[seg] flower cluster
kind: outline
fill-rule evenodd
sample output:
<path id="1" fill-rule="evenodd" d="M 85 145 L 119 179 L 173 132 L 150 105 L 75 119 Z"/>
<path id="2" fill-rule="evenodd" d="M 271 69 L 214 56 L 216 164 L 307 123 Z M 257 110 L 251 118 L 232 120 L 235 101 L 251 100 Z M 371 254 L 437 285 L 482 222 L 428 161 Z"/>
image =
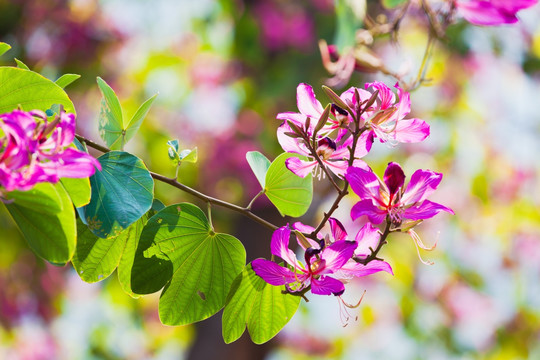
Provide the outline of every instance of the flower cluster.
<path id="1" fill-rule="evenodd" d="M 287 262 L 285 267 L 264 259 L 257 259 L 252 262 L 252 268 L 256 274 L 272 285 L 285 285 L 289 292 L 303 294 L 310 290 L 313 294 L 341 296 L 345 289 L 344 284 L 350 279 L 382 271 L 392 274 L 391 265 L 376 256 L 391 232 L 407 232 L 413 239 L 417 249 L 431 250 L 422 243 L 413 228 L 424 220 L 432 217 L 442 211 L 453 213 L 452 209 L 426 199 L 435 191 L 442 179 L 442 174 L 427 170 L 417 170 L 405 186 L 405 173 L 398 163 L 389 163 L 382 180 L 360 159 L 370 151 L 374 139 L 392 145 L 421 142 L 429 135 L 430 127 L 425 121 L 418 119 L 405 119 L 410 112 L 410 95 L 396 84 L 397 95 L 382 82 L 367 83 L 365 89 L 351 88 L 339 96 L 329 89 L 324 88 L 332 103 L 325 107 L 316 99 L 312 87 L 306 84 L 300 84 L 297 89 L 297 102 L 299 113 L 289 112 L 278 114 L 278 119 L 285 120 L 276 133 L 283 150 L 304 155 L 308 160 L 292 157 L 286 163 L 287 168 L 298 176 L 304 177 L 313 172 L 317 175 L 326 174 L 331 178 L 333 174 L 344 181 L 343 187 L 338 186 L 334 180 L 330 179 L 338 190 L 338 201 L 347 194 L 349 185 L 360 199 L 351 209 L 351 217 L 353 221 L 364 215 L 369 221 L 351 241 L 341 222 L 329 215 L 337 208 L 336 203 L 317 229 L 300 223 L 292 225 L 298 244 L 303 250 L 305 263 L 300 262 L 289 248 L 291 230 L 288 225 L 275 230 L 271 243 L 271 253 Z M 319 231 L 327 220 L 332 231 L 323 238 Z M 374 226 L 384 222 L 385 226 L 383 231 Z"/>
<path id="2" fill-rule="evenodd" d="M 81 178 L 91 176 L 94 172 L 96 167 L 101 168 L 99 162 L 91 156 L 70 146 L 74 140 L 75 128 L 75 114 L 62 112 L 50 122 L 45 114 L 39 111 L 26 112 L 19 110 L 14 111 L 0 115 L 0 191 L 9 192 L 15 190 L 25 191 L 30 189 L 36 184 L 42 182 L 56 183 L 62 177 L 75 178 Z"/>

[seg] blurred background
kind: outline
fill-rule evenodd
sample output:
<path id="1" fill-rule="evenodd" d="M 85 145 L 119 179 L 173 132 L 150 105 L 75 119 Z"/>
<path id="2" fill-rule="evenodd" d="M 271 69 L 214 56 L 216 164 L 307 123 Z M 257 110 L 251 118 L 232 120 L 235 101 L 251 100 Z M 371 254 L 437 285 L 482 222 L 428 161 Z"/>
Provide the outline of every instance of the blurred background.
<path id="1" fill-rule="evenodd" d="M 122 292 L 115 275 L 97 284 L 85 284 L 71 268 L 48 265 L 33 254 L 4 209 L 0 208 L 0 359 L 273 359 L 540 359 L 540 111 L 540 6 L 520 12 L 519 24 L 499 27 L 475 27 L 461 20 L 449 27 L 446 40 L 436 43 L 426 77 L 433 80 L 412 92 L 412 116 L 426 120 L 431 126 L 431 136 L 423 143 L 390 147 L 377 142 L 365 160 L 381 175 L 388 161 L 399 161 L 409 176 L 419 167 L 444 173 L 442 184 L 431 199 L 451 207 L 457 215 L 441 214 L 416 228 L 426 244 L 438 244 L 434 251 L 421 253 L 422 258 L 436 262 L 431 267 L 421 263 L 409 236 L 396 234 L 380 253 L 393 267 L 396 276 L 378 274 L 351 282 L 343 298 L 355 304 L 366 290 L 361 306 L 345 314 L 334 297 L 311 297 L 278 336 L 263 346 L 252 345 L 247 334 L 235 343 L 225 346 L 221 337 L 221 313 L 201 323 L 183 327 L 166 327 L 158 322 L 158 293 L 135 300 Z M 67 72 L 83 76 L 66 89 L 78 111 L 78 132 L 96 141 L 100 99 L 95 76 L 103 77 L 116 91 L 129 117 L 146 98 L 159 94 L 139 133 L 126 149 L 143 159 L 151 170 L 173 177 L 174 169 L 167 157 L 167 140 L 178 139 L 182 148 L 199 147 L 199 163 L 181 165 L 179 180 L 210 195 L 245 206 L 260 188 L 244 158 L 247 151 L 257 150 L 272 159 L 282 152 L 275 137 L 278 112 L 296 111 L 296 87 L 301 81 L 312 85 L 322 103 L 327 103 L 320 86 L 333 76 L 324 69 L 317 41 L 336 42 L 336 29 L 351 25 L 336 15 L 333 0 L 0 0 L 0 40 L 14 47 L 0 59 L 2 65 L 14 65 L 14 56 L 52 80 Z M 396 38 L 382 36 L 370 48 L 394 73 L 406 80 L 413 80 L 422 61 L 428 33 L 427 19 L 414 0 Z M 259 225 L 221 208 L 213 213 L 216 230 L 233 234 L 247 246 L 248 260 L 269 255 L 270 233 Z M 314 203 L 302 221 L 314 225 L 333 198 L 328 183 L 316 183 Z M 393 86 L 395 79 L 378 73 L 354 73 L 336 92 L 377 79 Z M 157 182 L 155 195 L 166 204 L 197 200 Z M 280 225 L 287 223 L 262 197 L 256 201 L 254 211 Z M 345 202 L 337 214 L 351 235 L 360 225 L 351 222 Z M 396 14 L 375 1 L 367 1 L 368 14 Z M 366 1 L 349 0 L 350 9 Z"/>

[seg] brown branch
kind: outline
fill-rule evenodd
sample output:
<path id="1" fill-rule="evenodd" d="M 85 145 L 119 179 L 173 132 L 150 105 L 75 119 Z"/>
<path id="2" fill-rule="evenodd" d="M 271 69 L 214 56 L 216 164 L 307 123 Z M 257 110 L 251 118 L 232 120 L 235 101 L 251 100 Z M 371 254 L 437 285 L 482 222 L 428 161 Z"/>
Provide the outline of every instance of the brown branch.
<path id="1" fill-rule="evenodd" d="M 169 178 L 163 175 L 150 171 L 151 176 L 156 180 L 160 181 L 176 188 L 192 195 L 208 203 L 223 207 L 239 213 L 272 230 L 277 230 L 277 226 L 258 216 L 251 212 L 249 208 L 245 208 L 222 200 L 217 199 L 202 193 L 177 181 L 175 178 Z M 88 146 L 104 153 L 110 152 L 111 150 L 79 135 L 75 135 L 78 140 Z"/>

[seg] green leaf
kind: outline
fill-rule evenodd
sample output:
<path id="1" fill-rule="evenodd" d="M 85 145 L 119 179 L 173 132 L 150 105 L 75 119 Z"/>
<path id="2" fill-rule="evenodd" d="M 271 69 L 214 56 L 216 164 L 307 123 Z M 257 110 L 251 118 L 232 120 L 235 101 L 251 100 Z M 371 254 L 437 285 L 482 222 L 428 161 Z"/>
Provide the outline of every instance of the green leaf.
<path id="1" fill-rule="evenodd" d="M 235 280 L 228 295 L 222 318 L 222 332 L 225 343 L 230 343 L 235 341 L 244 333 L 247 324 L 248 331 L 253 342 L 257 344 L 265 343 L 271 339 L 284 327 L 297 311 L 301 297 L 283 293 L 285 286 L 272 286 L 255 274 L 249 264 Z"/>
<path id="2" fill-rule="evenodd" d="M 67 192 L 71 199 L 75 207 L 81 207 L 86 205 L 90 202 L 91 194 L 91 190 L 89 178 L 63 178 L 59 180 Z"/>
<path id="3" fill-rule="evenodd" d="M 265 177 L 269 167 L 271 163 L 264 155 L 259 152 L 255 151 L 251 151 L 246 153 L 246 159 L 256 177 L 260 184 L 263 189 L 265 188 Z"/>
<path id="4" fill-rule="evenodd" d="M 144 216 L 116 237 L 100 238 L 96 236 L 79 220 L 77 222 L 77 244 L 75 253 L 72 260 L 73 265 L 79 275 L 83 281 L 91 283 L 100 281 L 108 277 L 119 265 L 123 256 L 124 256 L 127 243 L 131 239 L 133 243 L 137 244 L 142 229 L 146 220 Z M 127 280 L 124 273 L 121 279 L 122 287 L 126 286 L 130 290 L 129 281 L 130 275 Z M 133 261 L 134 251 L 127 251 L 128 258 L 131 254 L 131 261 Z M 132 248 L 137 246 L 132 244 Z"/>
<path id="5" fill-rule="evenodd" d="M 140 296 L 133 292 L 131 282 L 133 265 L 137 248 L 139 243 L 140 236 L 148 219 L 148 215 L 145 215 L 133 224 L 125 231 L 127 240 L 126 240 L 123 252 L 118 267 L 118 279 L 123 290 L 129 295 L 134 298 L 138 298 Z"/>
<path id="6" fill-rule="evenodd" d="M 102 167 L 102 171 L 97 171 L 90 179 L 92 189 L 91 202 L 83 208 L 81 216 L 94 234 L 102 238 L 106 238 L 117 235 L 136 221 L 151 208 L 153 197 L 153 180 L 143 161 L 128 152 L 112 151 L 97 158 Z"/>
<path id="7" fill-rule="evenodd" d="M 195 148 L 182 150 L 179 154 L 179 160 L 183 162 L 194 163 L 196 163 L 198 159 L 198 150 L 196 146 Z"/>
<path id="8" fill-rule="evenodd" d="M 26 70 L 30 70 L 29 67 L 20 60 L 16 58 L 14 59 L 16 63 L 18 68 L 24 69 Z"/>
<path id="9" fill-rule="evenodd" d="M 238 239 L 226 234 L 214 233 L 204 213 L 195 205 L 184 203 L 168 206 L 150 218 L 142 233 L 132 269 L 132 288 L 135 293 L 144 294 L 154 292 L 165 286 L 160 298 L 159 313 L 161 321 L 167 325 L 185 325 L 205 319 L 213 315 L 223 307 L 232 282 L 244 267 L 246 255 L 244 247 Z"/>
<path id="10" fill-rule="evenodd" d="M 156 94 L 147 100 L 140 106 L 127 125 L 125 124 L 123 125 L 125 130 L 125 138 L 124 142 L 126 143 L 136 134 L 140 127 L 143 121 L 151 107 L 153 102 L 157 96 Z"/>
<path id="11" fill-rule="evenodd" d="M 283 216 L 299 217 L 306 213 L 312 201 L 313 189 L 312 175 L 310 174 L 303 178 L 296 175 L 286 168 L 285 164 L 286 158 L 295 157 L 305 160 L 301 155 L 289 153 L 283 153 L 274 160 L 268 169 L 265 179 L 265 194 L 276 207 Z"/>
<path id="12" fill-rule="evenodd" d="M 408 0 L 382 0 L 382 5 L 388 9 L 391 9 L 403 4 Z"/>
<path id="13" fill-rule="evenodd" d="M 63 264 L 69 261 L 73 255 L 76 241 L 75 214 L 71 200 L 61 184 L 39 183 L 31 190 L 24 192 L 14 191 L 7 194 L 6 198 L 12 202 L 5 205 L 34 252 L 39 256 L 50 262 L 57 264 Z"/>
<path id="14" fill-rule="evenodd" d="M 64 88 L 66 87 L 81 77 L 81 75 L 77 74 L 64 74 L 55 81 L 56 84 L 62 88 Z"/>
<path id="15" fill-rule="evenodd" d="M 356 42 L 356 32 L 361 25 L 365 11 L 366 1 L 358 1 L 356 2 L 348 0 L 335 0 L 336 22 L 336 33 L 334 42 L 338 49 L 339 54 L 343 55 L 346 50 L 354 46 Z"/>
<path id="16" fill-rule="evenodd" d="M 9 44 L 2 42 L 0 42 L 0 56 L 1 56 L 9 50 L 11 49 L 11 46 Z"/>
<path id="17" fill-rule="evenodd" d="M 75 113 L 74 107 L 64 90 L 53 82 L 32 71 L 11 67 L 0 67 L 0 113 L 11 111 L 15 109 L 20 105 L 22 109 L 28 111 L 36 109 L 46 111 L 54 104 L 61 104 L 67 112 Z"/>
<path id="18" fill-rule="evenodd" d="M 101 108 L 100 112 L 99 125 L 98 127 L 100 135 L 110 149 L 119 149 L 121 146 L 121 141 L 123 134 L 123 115 L 121 106 L 117 96 L 114 91 L 104 80 L 97 76 L 97 83 L 102 94 Z"/>

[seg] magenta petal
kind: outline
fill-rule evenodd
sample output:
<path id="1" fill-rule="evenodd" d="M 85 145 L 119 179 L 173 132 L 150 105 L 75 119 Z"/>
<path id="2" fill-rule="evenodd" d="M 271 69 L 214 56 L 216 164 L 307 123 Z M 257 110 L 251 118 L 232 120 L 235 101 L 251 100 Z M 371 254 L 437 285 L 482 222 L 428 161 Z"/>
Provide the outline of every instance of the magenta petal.
<path id="1" fill-rule="evenodd" d="M 338 296 L 342 294 L 345 289 L 344 284 L 340 281 L 330 277 L 326 276 L 319 279 L 312 279 L 311 284 L 311 293 L 318 295 L 334 295 Z"/>
<path id="2" fill-rule="evenodd" d="M 312 88 L 309 84 L 302 83 L 297 86 L 297 105 L 300 112 L 305 115 L 313 118 L 318 120 L 318 119 L 324 110 L 321 104 L 316 98 Z"/>
<path id="3" fill-rule="evenodd" d="M 495 6 L 491 3 L 487 1 L 472 0 L 467 2 L 461 1 L 457 1 L 457 7 L 462 16 L 469 22 L 476 25 L 497 25 L 515 23 L 519 20 L 515 17 L 515 12 L 511 12 L 505 11 Z"/>
<path id="4" fill-rule="evenodd" d="M 368 216 L 369 221 L 375 224 L 379 224 L 382 223 L 386 216 L 386 211 L 382 210 L 377 207 L 373 205 L 372 201 L 368 199 L 356 203 L 351 210 L 351 216 L 352 220 L 355 220 L 361 216 L 364 215 Z"/>
<path id="5" fill-rule="evenodd" d="M 332 217 L 328 219 L 331 228 L 331 232 L 333 236 L 334 241 L 346 240 L 347 238 L 347 233 L 344 227 L 340 221 Z"/>
<path id="6" fill-rule="evenodd" d="M 398 110 L 396 113 L 396 119 L 400 120 L 401 119 L 402 119 L 410 113 L 410 107 L 411 103 L 410 98 L 410 94 L 406 91 L 399 87 L 399 83 L 397 83 L 393 86 L 398 90 L 399 103 L 398 106 Z"/>
<path id="7" fill-rule="evenodd" d="M 296 222 L 292 225 L 293 229 L 297 230 L 303 233 L 310 233 L 312 232 L 316 229 L 308 225 L 306 225 L 300 222 Z M 305 238 L 312 248 L 319 249 L 320 247 L 319 243 L 314 240 L 309 238 Z M 305 251 L 306 249 L 304 242 L 305 241 L 300 241 L 298 235 L 297 237 L 297 241 L 300 247 L 302 247 Z M 316 235 L 319 239 L 322 238 L 322 234 L 320 232 Z"/>
<path id="8" fill-rule="evenodd" d="M 392 197 L 396 194 L 399 189 L 403 187 L 405 179 L 405 175 L 400 165 L 394 162 L 390 162 L 387 167 L 385 171 L 383 179 L 388 188 L 389 192 Z"/>
<path id="9" fill-rule="evenodd" d="M 276 118 L 280 120 L 288 120 L 300 126 L 300 127 L 304 127 L 304 125 L 306 121 L 306 115 L 300 114 L 302 113 L 289 112 L 285 112 L 283 113 L 279 113 Z"/>
<path id="10" fill-rule="evenodd" d="M 317 165 L 317 161 L 304 161 L 299 159 L 299 158 L 293 157 L 286 159 L 285 164 L 288 169 L 296 175 L 304 178 L 312 172 L 313 168 Z"/>
<path id="11" fill-rule="evenodd" d="M 309 155 L 307 148 L 297 139 L 295 139 L 285 134 L 287 132 L 293 132 L 285 121 L 277 130 L 277 137 L 278 141 L 282 147 L 285 152 L 291 152 L 300 154 L 305 155 Z"/>
<path id="12" fill-rule="evenodd" d="M 385 84 L 381 82 L 375 81 L 376 82 L 366 84 L 366 88 L 372 87 L 380 91 L 378 96 L 380 103 L 379 105 L 382 110 L 386 109 L 394 105 L 395 99 L 395 95 L 389 87 Z"/>
<path id="13" fill-rule="evenodd" d="M 363 169 L 354 167 L 348 167 L 345 177 L 349 183 L 353 191 L 359 196 L 361 200 L 368 199 L 377 199 L 380 197 L 379 190 L 379 181 L 376 175 L 371 171 L 367 171 Z"/>
<path id="14" fill-rule="evenodd" d="M 413 119 L 409 120 L 402 120 L 398 121 L 395 131 L 395 138 L 397 142 L 404 143 L 415 143 L 420 142 L 426 139 L 430 134 L 430 126 L 424 121 L 420 119 Z"/>
<path id="15" fill-rule="evenodd" d="M 300 268 L 300 267 L 297 261 L 295 253 L 289 249 L 290 230 L 288 226 L 284 226 L 274 231 L 271 241 L 271 253 L 276 256 L 278 256 L 284 260 L 289 264 L 296 268 Z"/>
<path id="16" fill-rule="evenodd" d="M 345 172 L 347 171 L 348 165 L 348 160 L 333 161 L 323 160 L 323 162 L 331 172 L 332 172 L 338 176 L 344 176 Z"/>
<path id="17" fill-rule="evenodd" d="M 405 218 L 413 220 L 419 220 L 431 218 L 440 212 L 445 211 L 451 214 L 454 214 L 453 210 L 447 207 L 437 203 L 429 201 L 430 200 L 425 200 L 421 205 L 415 206 L 409 208 L 404 211 L 403 216 Z"/>
<path id="18" fill-rule="evenodd" d="M 491 0 L 492 4 L 500 9 L 505 11 L 508 12 L 514 12 L 514 13 L 520 10 L 530 7 L 534 5 L 539 1 L 537 0 Z"/>
<path id="19" fill-rule="evenodd" d="M 381 234 L 380 236 L 379 230 L 370 223 L 366 223 L 360 230 L 357 234 L 355 239 L 358 243 L 358 247 L 355 251 L 355 255 L 364 258 L 372 254 L 372 250 L 371 249 L 375 250 L 379 245 Z"/>
<path id="20" fill-rule="evenodd" d="M 358 245 L 357 241 L 352 241 L 340 240 L 342 241 L 337 241 L 332 244 L 324 249 L 320 254 L 320 258 L 325 261 L 324 268 L 317 269 L 313 274 L 322 274 L 331 273 L 337 271 L 354 255 L 354 251 Z"/>
<path id="21" fill-rule="evenodd" d="M 401 199 L 401 203 L 405 205 L 420 202 L 424 200 L 436 190 L 442 179 L 442 174 L 434 172 L 430 170 L 425 170 L 419 169 L 412 175 L 409 183 Z"/>
<path id="22" fill-rule="evenodd" d="M 349 276 L 353 276 L 358 277 L 367 276 L 377 272 L 384 271 L 392 275 L 393 275 L 393 271 L 391 267 L 387 262 L 380 260 L 372 260 L 366 265 L 352 261 L 348 263 L 346 267 L 344 267 L 344 273 Z"/>
<path id="23" fill-rule="evenodd" d="M 281 266 L 271 261 L 263 259 L 254 259 L 251 264 L 253 271 L 266 282 L 272 285 L 277 286 L 292 283 L 297 281 L 295 275 L 292 271 L 287 268 Z"/>

